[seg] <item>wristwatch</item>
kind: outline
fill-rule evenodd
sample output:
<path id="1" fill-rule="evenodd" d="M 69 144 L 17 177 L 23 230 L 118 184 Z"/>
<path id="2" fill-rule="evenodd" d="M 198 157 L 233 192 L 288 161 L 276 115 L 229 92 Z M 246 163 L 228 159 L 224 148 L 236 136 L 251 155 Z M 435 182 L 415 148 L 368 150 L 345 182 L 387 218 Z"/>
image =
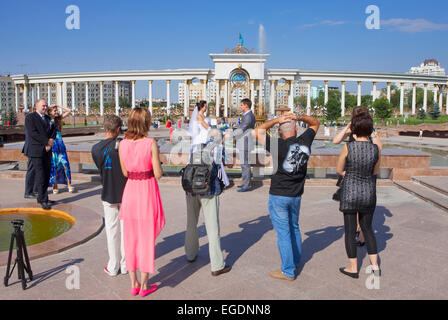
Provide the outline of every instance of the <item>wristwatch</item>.
<path id="1" fill-rule="evenodd" d="M 297 121 L 302 121 L 300 119 L 302 118 L 302 114 L 298 112 L 297 112 L 294 114 L 298 117 Z"/>

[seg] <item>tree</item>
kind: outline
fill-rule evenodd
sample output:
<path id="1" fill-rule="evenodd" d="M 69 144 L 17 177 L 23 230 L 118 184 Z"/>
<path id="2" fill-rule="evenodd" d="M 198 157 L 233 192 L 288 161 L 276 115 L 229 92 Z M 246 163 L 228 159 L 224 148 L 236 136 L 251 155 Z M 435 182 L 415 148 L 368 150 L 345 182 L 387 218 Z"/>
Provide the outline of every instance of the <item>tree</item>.
<path id="1" fill-rule="evenodd" d="M 345 110 L 348 111 L 352 110 L 353 108 L 357 106 L 357 96 L 349 93 L 346 93 L 345 98 Z"/>
<path id="2" fill-rule="evenodd" d="M 440 107 L 438 103 L 434 103 L 431 109 L 428 113 L 434 121 L 435 120 L 436 120 L 441 116 Z"/>
<path id="3" fill-rule="evenodd" d="M 92 102 L 90 105 L 90 112 L 93 114 L 99 114 L 100 112 L 100 103 L 98 102 Z"/>
<path id="4" fill-rule="evenodd" d="M 383 97 L 376 100 L 373 104 L 373 106 L 375 110 L 375 116 L 380 119 L 387 119 L 391 117 L 392 113 L 392 109 L 391 105 L 387 99 L 388 98 Z"/>
<path id="5" fill-rule="evenodd" d="M 400 104 L 401 94 L 400 90 L 395 90 L 391 95 L 391 107 L 395 110 L 399 110 Z"/>
<path id="6" fill-rule="evenodd" d="M 123 97 L 119 97 L 119 104 L 120 108 L 124 109 L 129 108 L 131 108 L 131 104 L 129 100 Z"/>
<path id="7" fill-rule="evenodd" d="M 341 116 L 341 111 L 342 113 L 340 102 L 334 97 L 330 98 L 332 99 L 329 98 L 328 102 L 325 107 L 326 108 L 325 113 L 326 118 L 331 121 L 336 120 Z"/>
<path id="8" fill-rule="evenodd" d="M 104 107 L 105 111 L 115 111 L 115 103 L 113 102 L 108 102 L 104 104 Z"/>
<path id="9" fill-rule="evenodd" d="M 14 108 L 9 108 L 7 114 L 7 121 L 9 121 L 11 126 L 13 126 L 17 124 L 17 115 Z"/>
<path id="10" fill-rule="evenodd" d="M 370 109 L 372 106 L 373 100 L 373 96 L 371 95 L 363 95 L 361 98 L 361 105 Z"/>
<path id="11" fill-rule="evenodd" d="M 419 108 L 417 116 L 418 119 L 424 120 L 426 118 L 426 114 L 422 106 L 421 108 Z"/>

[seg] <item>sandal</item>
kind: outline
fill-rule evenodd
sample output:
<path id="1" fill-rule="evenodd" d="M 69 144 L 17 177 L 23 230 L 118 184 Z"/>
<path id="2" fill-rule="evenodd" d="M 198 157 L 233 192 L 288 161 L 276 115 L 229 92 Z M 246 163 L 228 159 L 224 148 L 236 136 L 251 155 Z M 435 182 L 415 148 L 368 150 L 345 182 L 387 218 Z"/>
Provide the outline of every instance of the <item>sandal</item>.
<path id="1" fill-rule="evenodd" d="M 75 191 L 75 187 L 72 186 L 68 188 L 68 192 L 70 193 L 74 193 Z"/>
<path id="2" fill-rule="evenodd" d="M 59 192 L 59 190 L 57 189 L 53 189 L 53 194 L 58 194 Z"/>

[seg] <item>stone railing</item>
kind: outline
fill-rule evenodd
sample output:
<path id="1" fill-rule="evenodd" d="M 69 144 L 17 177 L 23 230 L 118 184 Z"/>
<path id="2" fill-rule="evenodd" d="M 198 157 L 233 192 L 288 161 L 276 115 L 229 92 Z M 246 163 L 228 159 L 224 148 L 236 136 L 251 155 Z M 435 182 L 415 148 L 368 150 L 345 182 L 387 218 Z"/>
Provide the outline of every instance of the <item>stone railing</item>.
<path id="1" fill-rule="evenodd" d="M 406 149 L 384 149 L 381 158 L 381 168 L 379 177 L 383 179 L 404 180 L 410 180 L 412 176 L 448 175 L 448 168 L 430 168 L 431 154 L 419 151 Z M 314 178 L 324 178 L 329 174 L 335 173 L 337 162 L 339 155 L 339 151 L 334 149 L 319 149 L 314 150 L 308 164 L 308 169 L 314 169 Z M 263 153 L 252 153 L 251 161 L 254 163 L 254 175 L 259 176 L 264 176 L 265 168 L 267 173 L 272 172 L 273 164 L 271 155 Z M 73 172 L 82 172 L 82 164 L 94 164 L 90 151 L 68 151 L 71 167 Z M 19 162 L 21 169 L 25 170 L 27 159 L 18 148 L 0 148 L 0 161 Z M 161 152 L 160 159 L 164 166 L 183 166 L 188 162 L 189 154 L 182 154 Z M 239 161 L 235 154 L 234 159 L 234 166 L 239 167 Z"/>

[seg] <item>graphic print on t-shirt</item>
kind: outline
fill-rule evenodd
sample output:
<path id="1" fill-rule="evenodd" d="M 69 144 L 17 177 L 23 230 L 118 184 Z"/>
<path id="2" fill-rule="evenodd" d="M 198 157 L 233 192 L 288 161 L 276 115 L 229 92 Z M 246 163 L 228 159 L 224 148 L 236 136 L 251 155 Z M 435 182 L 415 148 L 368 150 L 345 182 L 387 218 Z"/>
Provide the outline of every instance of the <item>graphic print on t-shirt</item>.
<path id="1" fill-rule="evenodd" d="M 306 166 L 310 156 L 310 150 L 306 145 L 293 144 L 289 148 L 287 155 L 283 163 L 283 170 L 291 174 L 297 174 Z"/>
<path id="2" fill-rule="evenodd" d="M 110 154 L 112 150 L 112 148 L 106 148 L 104 152 L 104 156 L 106 157 L 105 162 L 104 169 L 112 169 L 112 160 Z"/>

